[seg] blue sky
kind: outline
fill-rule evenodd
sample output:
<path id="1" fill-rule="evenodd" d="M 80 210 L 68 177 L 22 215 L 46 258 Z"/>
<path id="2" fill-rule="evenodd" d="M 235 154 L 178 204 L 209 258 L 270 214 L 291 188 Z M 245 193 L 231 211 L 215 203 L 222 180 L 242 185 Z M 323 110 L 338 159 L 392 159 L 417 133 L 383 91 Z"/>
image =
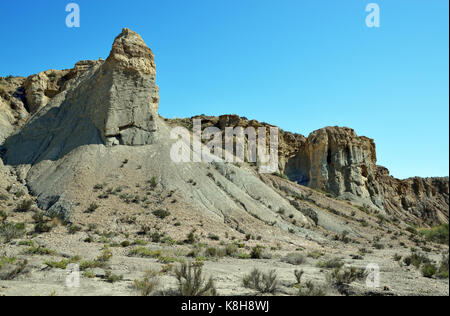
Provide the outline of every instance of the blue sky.
<path id="1" fill-rule="evenodd" d="M 77 0 L 81 10 L 81 27 L 69 29 L 66 24 L 65 0 L 24 0 L 20 1 L 2 1 L 0 5 L 0 26 L 2 42 L 0 53 L 0 76 L 13 75 L 25 76 L 45 70 L 71 68 L 77 60 L 107 58 L 114 38 L 126 26 L 138 32 L 155 53 L 161 97 L 160 114 L 166 117 L 186 117 L 198 114 L 216 115 L 233 113 L 277 125 L 286 130 L 307 135 L 314 130 L 332 125 L 353 127 L 358 134 L 374 138 L 377 145 L 378 163 L 389 168 L 394 176 L 402 178 L 413 176 L 447 176 L 449 172 L 449 5 L 447 0 L 303 0 L 127 0 Z M 367 28 L 365 7 L 370 1 L 379 4 L 381 11 L 381 28 Z"/>

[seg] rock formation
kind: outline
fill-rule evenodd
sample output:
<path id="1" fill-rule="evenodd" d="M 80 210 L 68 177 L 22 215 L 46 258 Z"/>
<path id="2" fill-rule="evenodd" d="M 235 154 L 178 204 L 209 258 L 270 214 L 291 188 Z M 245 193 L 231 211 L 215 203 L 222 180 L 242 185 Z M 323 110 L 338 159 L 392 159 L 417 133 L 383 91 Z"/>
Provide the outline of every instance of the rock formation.
<path id="1" fill-rule="evenodd" d="M 157 114 L 159 94 L 155 79 L 156 73 L 153 54 L 138 34 L 125 28 L 114 42 L 110 55 L 106 61 L 91 61 L 78 63 L 74 69 L 65 71 L 48 71 L 28 78 L 25 83 L 30 111 L 35 114 L 19 133 L 9 138 L 5 145 L 7 150 L 6 159 L 9 164 L 28 164 L 48 159 L 53 160 L 60 158 L 75 148 L 85 144 L 128 145 L 144 145 L 152 143 L 156 126 L 155 118 Z"/>
<path id="2" fill-rule="evenodd" d="M 123 29 L 122 33 L 115 39 L 109 57 L 105 60 L 77 62 L 72 70 L 50 70 L 25 78 L 0 78 L 0 144 L 6 139 L 2 149 L 5 163 L 14 166 L 28 164 L 35 165 L 42 161 L 57 161 L 78 147 L 93 144 L 111 146 L 117 145 L 136 146 L 153 144 L 158 137 L 158 123 L 164 129 L 164 122 L 158 119 L 159 91 L 156 81 L 156 69 L 154 55 L 139 35 L 128 29 Z M 327 127 L 313 132 L 308 137 L 279 130 L 279 171 L 299 184 L 330 193 L 336 197 L 352 201 L 362 206 L 399 217 L 419 224 L 424 223 L 431 225 L 448 221 L 449 189 L 448 178 L 413 179 L 399 180 L 391 177 L 386 169 L 377 165 L 375 141 L 366 137 L 359 137 L 351 128 Z M 170 124 L 180 124 L 190 128 L 194 118 L 201 119 L 203 128 L 214 126 L 223 129 L 227 127 L 270 127 L 271 125 L 235 115 L 224 115 L 217 117 L 201 115 L 189 119 L 165 120 Z M 161 142 L 168 142 L 167 132 L 165 138 Z"/>
<path id="3" fill-rule="evenodd" d="M 332 127 L 326 127 L 310 134 L 305 142 L 301 143 L 296 155 L 288 159 L 285 172 L 292 180 L 315 189 L 319 189 L 339 197 L 354 201 L 362 206 L 375 208 L 379 211 L 398 217 L 408 217 L 410 222 L 419 224 L 423 221 L 431 225 L 448 222 L 449 198 L 449 185 L 448 178 L 431 178 L 427 179 L 417 178 L 402 180 L 391 177 L 387 169 L 376 164 L 377 160 L 375 143 L 372 139 L 357 136 L 354 130 L 348 128 Z"/>
<path id="4" fill-rule="evenodd" d="M 344 196 L 348 195 L 370 201 L 378 207 L 383 208 L 378 186 L 375 182 L 376 174 L 376 155 L 375 144 L 373 140 L 365 137 L 358 137 L 352 128 L 326 127 L 310 134 L 305 142 L 301 145 L 297 154 L 288 161 L 285 172 L 292 179 L 301 184 L 326 191 L 338 196 Z"/>

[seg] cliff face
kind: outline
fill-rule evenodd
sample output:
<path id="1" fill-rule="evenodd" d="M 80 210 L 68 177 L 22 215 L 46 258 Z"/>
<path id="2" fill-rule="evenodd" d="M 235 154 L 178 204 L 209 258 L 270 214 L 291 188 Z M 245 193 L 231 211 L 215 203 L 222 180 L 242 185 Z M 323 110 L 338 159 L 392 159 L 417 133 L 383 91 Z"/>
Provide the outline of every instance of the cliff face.
<path id="1" fill-rule="evenodd" d="M 155 81 L 156 71 L 153 54 L 138 34 L 125 28 L 114 42 L 110 55 L 106 61 L 86 62 L 78 63 L 73 70 L 44 72 L 27 79 L 24 85 L 31 115 L 26 125 L 16 134 L 8 138 L 5 143 L 7 164 L 32 164 L 44 160 L 57 160 L 77 147 L 88 144 L 125 145 L 143 145 L 152 143 L 156 129 L 156 119 L 159 100 L 159 91 Z"/>
<path id="2" fill-rule="evenodd" d="M 449 212 L 449 183 L 448 178 L 415 178 L 403 180 L 396 179 L 389 175 L 389 171 L 383 167 L 377 166 L 376 146 L 373 140 L 366 137 L 358 137 L 353 129 L 336 127 L 327 127 L 311 133 L 305 142 L 301 144 L 296 155 L 289 159 L 286 165 L 285 172 L 291 179 L 309 187 L 329 192 L 336 196 L 350 200 L 417 224 L 426 223 L 432 225 L 448 222 Z"/>
<path id="3" fill-rule="evenodd" d="M 323 190 L 332 193 L 336 196 L 342 196 L 351 195 L 363 199 L 369 200 L 378 207 L 382 207 L 378 186 L 374 182 L 376 175 L 376 157 L 375 144 L 373 140 L 365 137 L 358 137 L 352 128 L 326 127 L 310 134 L 305 143 L 301 145 L 297 154 L 287 162 L 285 173 L 292 179 L 304 185 Z"/>
<path id="4" fill-rule="evenodd" d="M 386 168 L 378 166 L 377 173 L 377 180 L 380 185 L 381 190 L 381 194 L 384 198 L 384 207 L 386 212 L 398 218 L 412 222 L 419 225 L 423 223 L 431 226 L 443 223 L 448 223 L 449 219 L 449 177 L 435 178 L 422 178 L 416 177 L 403 180 L 396 179 L 389 175 L 389 171 Z"/>

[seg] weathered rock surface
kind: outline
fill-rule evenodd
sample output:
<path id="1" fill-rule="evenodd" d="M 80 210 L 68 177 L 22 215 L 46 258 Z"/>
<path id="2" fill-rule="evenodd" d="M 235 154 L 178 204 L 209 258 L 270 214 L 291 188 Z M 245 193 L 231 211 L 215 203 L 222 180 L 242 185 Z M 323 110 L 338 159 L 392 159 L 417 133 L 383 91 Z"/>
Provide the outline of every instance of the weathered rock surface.
<path id="1" fill-rule="evenodd" d="M 1 78 L 0 76 L 0 144 L 4 142 L 5 139 L 24 123 L 28 116 L 28 113 L 26 107 L 25 93 L 23 88 L 23 84 L 26 78 L 18 77 Z"/>
<path id="2" fill-rule="evenodd" d="M 155 80 L 154 56 L 137 33 L 124 29 L 115 41 L 110 55 L 106 61 L 78 63 L 73 70 L 57 72 L 51 71 L 30 77 L 25 84 L 32 112 L 37 111 L 19 133 L 9 138 L 5 145 L 7 150 L 6 161 L 10 164 L 32 164 L 45 159 L 56 160 L 79 146 L 87 144 L 128 145 L 144 145 L 152 143 L 156 129 L 155 118 L 157 114 L 159 95 Z"/>
<path id="3" fill-rule="evenodd" d="M 48 70 L 35 75 L 33 75 L 27 78 L 24 83 L 25 94 L 28 108 L 31 114 L 35 113 L 45 106 L 57 95 L 68 88 L 71 80 L 78 77 L 101 61 L 93 61 L 87 60 L 76 63 L 74 68 L 65 70 Z"/>
<path id="4" fill-rule="evenodd" d="M 403 180 L 396 179 L 389 175 L 389 171 L 386 168 L 378 166 L 377 173 L 377 181 L 380 183 L 381 193 L 384 198 L 384 207 L 386 212 L 398 218 L 420 225 L 424 222 L 431 226 L 449 222 L 449 181 L 448 177 L 436 178 L 422 178 L 416 177 Z"/>
<path id="5" fill-rule="evenodd" d="M 396 216 L 406 219 L 417 224 L 427 223 L 431 225 L 448 222 L 449 212 L 449 185 L 448 178 L 416 178 L 401 180 L 391 177 L 388 170 L 377 165 L 376 147 L 374 141 L 366 137 L 358 137 L 353 129 L 336 127 L 327 127 L 311 133 L 305 142 L 301 144 L 296 155 L 288 161 L 285 171 L 290 178 L 304 185 L 331 193 L 338 197 L 342 197 Z"/>
<path id="6" fill-rule="evenodd" d="M 357 197 L 371 201 L 377 206 L 383 208 L 382 200 L 379 194 L 379 189 L 377 185 L 374 181 L 376 176 L 376 155 L 375 144 L 373 140 L 365 137 L 358 137 L 352 128 L 326 127 L 310 134 L 305 143 L 302 144 L 296 156 L 288 161 L 285 172 L 292 179 L 303 185 L 305 185 L 332 193 L 336 196 L 344 196 L 350 194 Z"/>

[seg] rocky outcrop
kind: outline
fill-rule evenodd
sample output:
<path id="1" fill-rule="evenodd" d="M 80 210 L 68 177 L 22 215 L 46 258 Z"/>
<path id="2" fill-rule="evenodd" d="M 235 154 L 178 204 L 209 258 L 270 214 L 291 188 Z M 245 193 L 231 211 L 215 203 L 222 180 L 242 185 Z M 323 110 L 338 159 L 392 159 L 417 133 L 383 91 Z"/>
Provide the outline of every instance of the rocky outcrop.
<path id="1" fill-rule="evenodd" d="M 376 155 L 375 144 L 373 140 L 365 137 L 358 137 L 353 129 L 348 128 L 326 127 L 310 134 L 306 141 L 301 146 L 297 154 L 287 162 L 285 173 L 292 179 L 303 185 L 329 192 L 337 196 L 344 196 L 355 197 L 372 203 L 379 208 L 383 207 L 378 185 L 375 181 L 376 175 Z"/>
<path id="2" fill-rule="evenodd" d="M 128 29 L 124 29 L 114 42 L 110 55 L 106 61 L 86 62 L 78 63 L 74 69 L 66 71 L 50 71 L 39 74 L 28 79 L 25 85 L 33 116 L 21 130 L 6 141 L 6 161 L 10 164 L 33 164 L 42 160 L 56 160 L 78 147 L 87 144 L 126 145 L 133 146 L 151 144 L 156 130 L 156 119 L 159 100 L 159 92 L 156 82 L 156 71 L 153 54 L 138 34 Z"/>
<path id="3" fill-rule="evenodd" d="M 153 53 L 138 34 L 128 29 L 124 29 L 120 35 L 115 39 L 110 55 L 99 73 L 98 80 L 108 87 L 105 91 L 105 104 L 97 105 L 93 104 L 92 115 L 94 123 L 100 131 L 103 137 L 109 144 L 140 145 L 150 144 L 156 130 L 156 119 L 159 103 L 159 89 L 156 83 L 156 68 Z"/>
<path id="4" fill-rule="evenodd" d="M 28 117 L 28 112 L 26 108 L 25 92 L 23 88 L 23 84 L 26 78 L 20 77 L 13 77 L 1 78 L 0 76 L 0 145 L 4 142 L 6 138 L 10 135 L 25 122 Z"/>
<path id="5" fill-rule="evenodd" d="M 193 119 L 200 119 L 202 123 L 202 130 L 209 127 L 216 127 L 224 131 L 226 127 L 241 127 L 244 129 L 251 127 L 255 129 L 257 135 L 260 127 L 266 128 L 267 135 L 266 136 L 266 146 L 269 147 L 269 141 L 270 137 L 268 133 L 273 125 L 255 120 L 250 120 L 245 117 L 241 117 L 234 114 L 228 114 L 226 115 L 222 115 L 218 117 L 212 116 L 200 115 L 189 118 L 181 119 L 167 119 L 165 120 L 171 124 L 178 125 L 182 125 L 188 129 L 192 128 Z M 300 147 L 307 139 L 301 134 L 291 133 L 278 128 L 278 136 L 279 168 L 280 170 L 284 170 L 285 165 L 289 158 L 295 155 L 298 151 Z M 247 146 L 245 150 L 247 154 Z"/>
<path id="6" fill-rule="evenodd" d="M 92 61 L 88 60 L 76 63 L 74 69 L 60 70 L 50 70 L 28 77 L 24 83 L 24 86 L 27 104 L 30 113 L 34 114 L 49 103 L 56 95 L 67 89 L 71 80 L 80 76 L 85 72 L 97 64 L 102 62 L 101 60 L 97 61 Z"/>
<path id="7" fill-rule="evenodd" d="M 292 179 L 303 185 L 331 193 L 337 197 L 344 198 L 416 224 L 425 224 L 433 225 L 448 222 L 449 214 L 449 183 L 448 178 L 415 178 L 403 180 L 396 179 L 389 175 L 389 171 L 383 167 L 377 166 L 376 148 L 373 139 L 357 136 L 354 130 L 349 128 L 333 127 L 326 127 L 310 134 L 305 142 L 301 143 L 296 156 L 289 158 L 284 172 Z"/>
<path id="8" fill-rule="evenodd" d="M 378 166 L 377 173 L 377 181 L 380 185 L 381 190 L 381 194 L 384 198 L 384 207 L 387 213 L 393 216 L 418 225 L 425 223 L 431 226 L 449 222 L 449 177 L 433 178 L 422 178 L 416 177 L 403 180 L 396 179 L 389 175 L 389 171 L 386 168 Z"/>

